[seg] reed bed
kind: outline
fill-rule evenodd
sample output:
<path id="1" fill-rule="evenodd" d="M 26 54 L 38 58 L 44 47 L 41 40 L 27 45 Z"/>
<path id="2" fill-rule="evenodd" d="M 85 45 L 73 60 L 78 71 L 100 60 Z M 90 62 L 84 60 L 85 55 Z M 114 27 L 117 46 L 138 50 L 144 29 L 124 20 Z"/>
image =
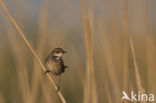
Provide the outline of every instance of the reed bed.
<path id="1" fill-rule="evenodd" d="M 119 1 L 101 0 L 103 1 L 88 0 L 72 1 L 74 0 L 62 1 L 50 0 L 38 1 L 34 0 L 30 1 L 20 0 L 11 1 L 0 0 L 0 78 L 0 103 L 78 103 L 121 103 L 122 91 L 125 91 L 130 96 L 131 91 L 143 93 L 151 93 L 156 94 L 155 72 L 156 62 L 155 54 L 156 56 L 155 22 L 155 13 L 153 8 L 155 8 L 155 2 L 150 1 L 123 0 Z M 49 74 L 45 75 L 44 72 L 46 70 L 44 62 L 46 57 L 54 47 L 61 47 L 69 52 L 63 56 L 64 61 L 69 67 L 61 77 L 61 84 L 60 91 L 56 93 L 56 77 Z M 126 100 L 123 100 L 122 103 L 130 103 Z"/>
<path id="2" fill-rule="evenodd" d="M 22 31 L 13 18 L 8 11 L 6 7 L 2 1 L 0 1 L 0 3 L 5 12 L 9 18 L 11 22 L 14 26 L 18 32 L 20 36 L 21 36 L 25 43 L 28 47 L 32 53 L 34 57 L 41 67 L 44 73 L 46 70 L 45 66 L 44 66 L 36 53 L 27 39 Z M 57 91 L 57 87 L 54 81 L 48 72 L 47 74 L 46 74 L 53 87 L 54 87 L 57 92 L 57 93 L 60 98 L 62 102 L 62 103 L 66 103 L 66 101 L 63 96 L 61 92 L 59 91 Z"/>
<path id="3" fill-rule="evenodd" d="M 86 50 L 86 81 L 85 81 L 86 83 L 84 87 L 85 91 L 85 96 L 84 103 L 96 103 L 98 102 L 97 99 L 96 87 L 95 82 L 96 84 L 95 80 L 94 67 L 93 48 L 93 41 L 94 25 L 93 27 L 94 23 L 94 15 L 92 11 L 93 11 L 93 0 L 90 0 L 90 15 L 88 18 L 85 4 L 85 1 L 83 0 L 81 0 L 81 6 L 82 18 L 82 22 L 84 30 Z M 90 23 L 89 21 L 90 18 Z"/>

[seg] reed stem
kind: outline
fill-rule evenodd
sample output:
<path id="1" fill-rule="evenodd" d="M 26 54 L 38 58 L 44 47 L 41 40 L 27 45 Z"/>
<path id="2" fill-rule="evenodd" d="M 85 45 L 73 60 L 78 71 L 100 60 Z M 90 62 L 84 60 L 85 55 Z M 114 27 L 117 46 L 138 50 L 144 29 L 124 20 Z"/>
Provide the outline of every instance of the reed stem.
<path id="1" fill-rule="evenodd" d="M 32 53 L 34 57 L 37 61 L 41 67 L 44 72 L 46 71 L 46 70 L 45 66 L 44 66 L 36 53 L 29 42 L 20 28 L 11 15 L 5 5 L 2 1 L 3 0 L 0 0 L 0 4 L 8 17 L 9 17 L 9 19 L 14 26 L 17 31 L 22 38 L 26 44 L 28 48 L 29 48 Z M 57 86 L 54 81 L 50 75 L 51 74 L 46 73 L 48 74 L 46 74 L 48 78 L 50 81 L 50 82 L 57 92 L 57 87 Z M 63 103 L 67 103 L 65 99 L 60 91 L 58 91 L 57 93 L 62 102 Z"/>

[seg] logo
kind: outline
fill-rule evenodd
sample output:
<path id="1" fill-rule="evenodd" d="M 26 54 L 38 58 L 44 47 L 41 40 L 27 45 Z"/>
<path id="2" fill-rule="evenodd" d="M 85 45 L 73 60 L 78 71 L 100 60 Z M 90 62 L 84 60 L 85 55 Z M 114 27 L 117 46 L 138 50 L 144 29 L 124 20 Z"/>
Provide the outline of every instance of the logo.
<path id="1" fill-rule="evenodd" d="M 122 95 L 121 101 L 125 100 L 132 101 L 137 101 L 144 102 L 142 101 L 147 102 L 153 102 L 154 100 L 154 94 L 150 93 L 151 94 L 139 93 L 141 92 L 135 93 L 132 91 L 131 90 L 131 95 L 130 96 L 124 91 L 122 91 L 123 97 Z"/>

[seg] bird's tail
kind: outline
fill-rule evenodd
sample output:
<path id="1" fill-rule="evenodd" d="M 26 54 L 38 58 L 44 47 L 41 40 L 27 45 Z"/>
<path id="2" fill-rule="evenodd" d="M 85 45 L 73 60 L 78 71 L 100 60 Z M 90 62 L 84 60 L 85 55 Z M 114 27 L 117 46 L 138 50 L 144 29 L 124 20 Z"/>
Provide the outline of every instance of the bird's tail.
<path id="1" fill-rule="evenodd" d="M 65 67 L 64 65 L 64 68 L 68 68 L 67 64 Z"/>

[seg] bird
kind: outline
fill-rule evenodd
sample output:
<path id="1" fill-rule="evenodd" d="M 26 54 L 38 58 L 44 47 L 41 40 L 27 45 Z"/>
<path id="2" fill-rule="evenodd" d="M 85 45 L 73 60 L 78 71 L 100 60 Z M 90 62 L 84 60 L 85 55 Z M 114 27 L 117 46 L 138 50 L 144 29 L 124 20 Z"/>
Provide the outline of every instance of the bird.
<path id="1" fill-rule="evenodd" d="M 67 53 L 67 51 L 66 51 L 61 48 L 54 48 L 52 51 L 47 57 L 45 61 L 47 69 L 45 72 L 47 75 L 47 73 L 51 73 L 56 76 L 59 76 L 58 84 L 57 87 L 57 91 L 58 91 L 60 86 L 59 85 L 60 80 L 60 75 L 65 72 L 66 68 L 68 68 L 68 66 L 63 64 L 65 63 L 64 62 L 62 58 L 63 54 Z"/>

